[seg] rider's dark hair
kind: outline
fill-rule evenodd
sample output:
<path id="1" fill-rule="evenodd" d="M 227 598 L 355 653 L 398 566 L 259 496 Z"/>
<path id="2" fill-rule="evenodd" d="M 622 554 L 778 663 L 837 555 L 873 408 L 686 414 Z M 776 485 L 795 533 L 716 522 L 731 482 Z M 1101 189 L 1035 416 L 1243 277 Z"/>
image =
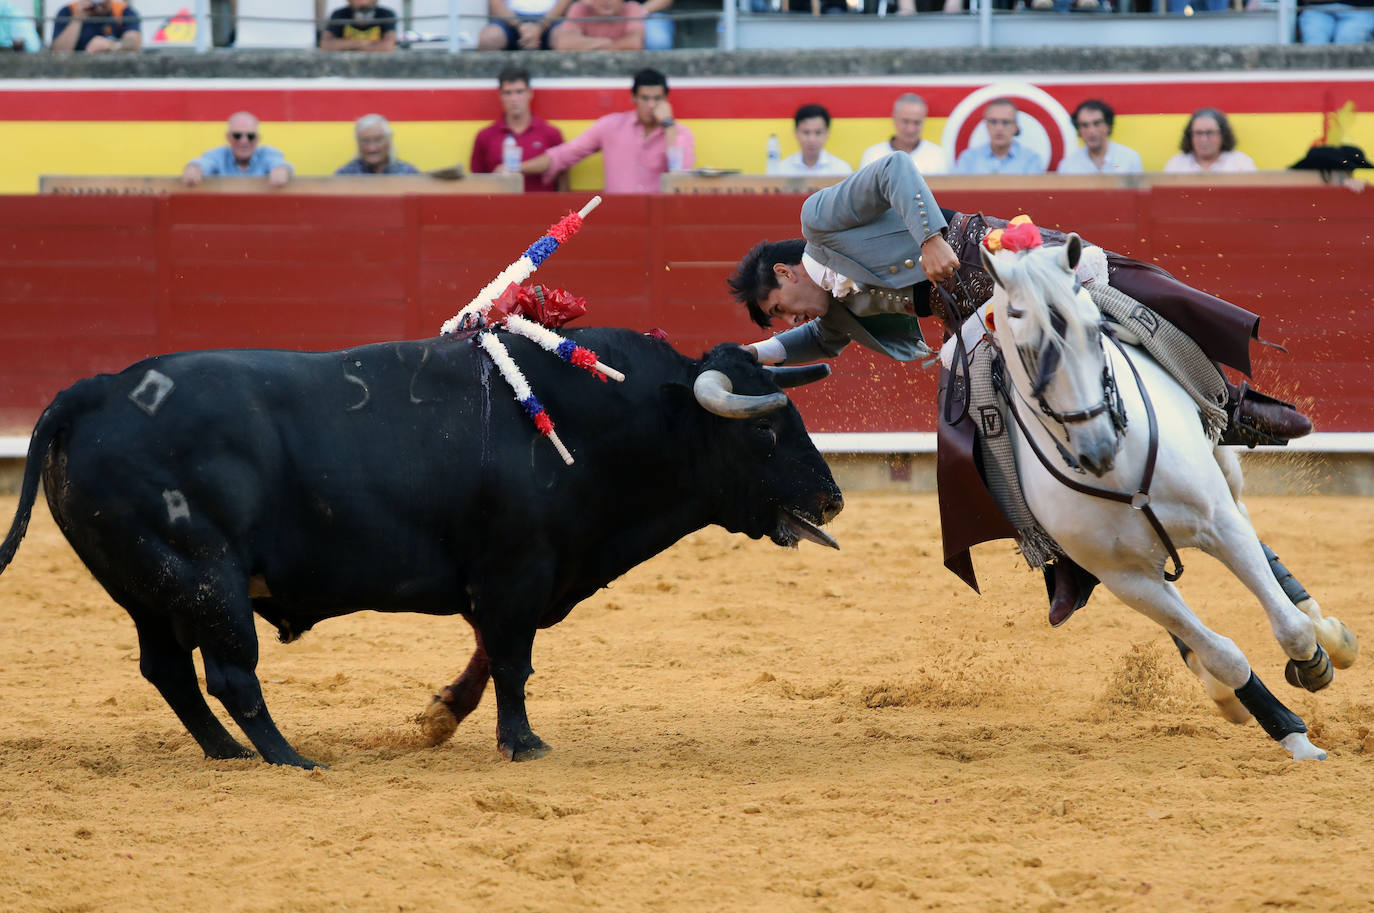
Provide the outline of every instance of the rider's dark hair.
<path id="1" fill-rule="evenodd" d="M 745 305 L 751 319 L 761 327 L 768 328 L 772 321 L 758 304 L 771 290 L 780 287 L 773 266 L 780 263 L 792 267 L 800 267 L 806 241 L 800 237 L 777 242 L 762 241 L 754 246 L 739 262 L 735 270 L 727 280 L 731 294 L 737 301 Z"/>

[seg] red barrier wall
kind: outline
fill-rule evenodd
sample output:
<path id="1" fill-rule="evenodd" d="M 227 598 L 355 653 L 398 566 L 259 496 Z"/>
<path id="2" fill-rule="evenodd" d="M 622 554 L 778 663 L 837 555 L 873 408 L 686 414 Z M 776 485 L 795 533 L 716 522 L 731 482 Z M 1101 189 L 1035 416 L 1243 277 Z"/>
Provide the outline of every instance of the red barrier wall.
<path id="1" fill-rule="evenodd" d="M 391 338 L 431 335 L 551 223 L 584 201 L 580 195 L 517 197 L 377 197 L 184 195 L 156 198 L 0 197 L 0 430 L 23 434 L 55 393 L 82 375 L 119 369 L 149 354 L 188 348 L 250 346 L 326 349 Z M 1263 314 L 1262 335 L 1287 346 L 1291 354 L 1256 349 L 1256 377 L 1261 387 L 1309 406 L 1321 431 L 1374 431 L 1374 378 L 1367 302 L 1374 287 L 1374 257 L 1369 256 L 1372 200 L 1338 188 L 1156 187 L 1147 190 L 974 192 L 941 195 L 944 205 L 1007 216 L 1029 211 L 1041 225 L 1074 229 L 1095 243 L 1162 264 L 1185 280 Z M 693 355 L 722 340 L 749 341 L 761 335 L 725 294 L 724 279 L 739 256 L 756 240 L 796 235 L 800 196 L 609 196 L 581 233 L 539 271 L 538 279 L 589 298 L 589 323 L 665 329 L 678 349 Z M 838 360 L 832 380 L 796 393 L 812 431 L 930 430 L 933 426 L 934 372 L 881 359 L 855 346 Z"/>

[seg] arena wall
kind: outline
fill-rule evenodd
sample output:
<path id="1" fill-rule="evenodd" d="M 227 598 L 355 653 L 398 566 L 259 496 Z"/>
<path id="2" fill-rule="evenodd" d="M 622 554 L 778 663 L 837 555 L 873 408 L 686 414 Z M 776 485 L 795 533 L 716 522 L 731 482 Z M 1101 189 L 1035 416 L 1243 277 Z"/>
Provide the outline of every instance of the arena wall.
<path id="1" fill-rule="evenodd" d="M 83 375 L 117 370 L 149 354 L 183 349 L 252 346 L 329 349 L 393 338 L 430 336 L 547 227 L 588 195 L 358 197 L 176 194 L 153 197 L 0 196 L 0 365 L 0 432 L 25 434 L 54 393 Z M 1091 242 L 1164 265 L 1185 280 L 1262 314 L 1261 335 L 1290 351 L 1254 346 L 1255 378 L 1262 388 L 1303 405 L 1323 432 L 1374 432 L 1374 381 L 1367 299 L 1374 282 L 1368 196 L 1326 186 L 1155 186 L 1141 189 L 955 191 L 933 179 L 944 205 L 1002 215 L 1029 213 L 1042 225 L 1078 231 Z M 757 239 L 794 236 L 801 196 L 610 196 L 581 234 L 542 269 L 537 279 L 587 297 L 591 312 L 582 322 L 664 330 L 680 350 L 694 355 L 723 340 L 749 341 L 762 333 L 727 296 L 723 282 L 737 259 Z M 916 364 L 896 365 L 853 346 L 840 358 L 830 382 L 796 392 L 810 429 L 822 433 L 919 433 L 933 430 L 935 373 Z M 928 320 L 926 337 L 938 342 L 940 327 Z"/>

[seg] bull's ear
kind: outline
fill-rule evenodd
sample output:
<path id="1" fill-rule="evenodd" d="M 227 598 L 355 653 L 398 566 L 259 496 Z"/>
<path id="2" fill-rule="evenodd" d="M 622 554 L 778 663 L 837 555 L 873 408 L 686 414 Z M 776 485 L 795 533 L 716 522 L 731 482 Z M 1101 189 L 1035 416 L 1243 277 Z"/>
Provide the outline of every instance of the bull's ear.
<path id="1" fill-rule="evenodd" d="M 1082 252 L 1082 242 L 1079 236 L 1075 233 L 1070 233 L 1067 238 L 1064 250 L 1064 254 L 1066 262 L 1067 270 L 1071 272 L 1075 270 L 1081 258 Z"/>
<path id="2" fill-rule="evenodd" d="M 997 272 L 995 265 L 995 255 L 985 247 L 980 244 L 978 248 L 982 265 L 985 270 L 992 278 L 995 283 L 999 286 L 1005 287 Z"/>

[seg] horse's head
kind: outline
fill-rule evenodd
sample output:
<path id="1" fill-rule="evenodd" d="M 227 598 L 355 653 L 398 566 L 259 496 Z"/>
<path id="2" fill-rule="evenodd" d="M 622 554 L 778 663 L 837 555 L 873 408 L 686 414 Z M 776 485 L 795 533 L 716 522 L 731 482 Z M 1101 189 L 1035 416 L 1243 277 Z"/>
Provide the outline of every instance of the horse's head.
<path id="1" fill-rule="evenodd" d="M 1062 435 L 1047 425 L 1056 438 L 1067 437 L 1068 452 L 1076 463 L 1099 477 L 1111 468 L 1121 440 L 1113 413 L 1115 394 L 1102 337 L 1101 313 L 1074 275 L 1083 247 L 1077 234 L 1070 234 L 1065 246 L 1039 247 L 1016 253 L 1005 250 L 995 253 L 981 246 L 983 266 L 995 281 L 992 309 L 993 331 L 1006 361 L 1008 379 L 1025 401 L 1038 403 L 1040 413 L 1062 427 Z"/>

